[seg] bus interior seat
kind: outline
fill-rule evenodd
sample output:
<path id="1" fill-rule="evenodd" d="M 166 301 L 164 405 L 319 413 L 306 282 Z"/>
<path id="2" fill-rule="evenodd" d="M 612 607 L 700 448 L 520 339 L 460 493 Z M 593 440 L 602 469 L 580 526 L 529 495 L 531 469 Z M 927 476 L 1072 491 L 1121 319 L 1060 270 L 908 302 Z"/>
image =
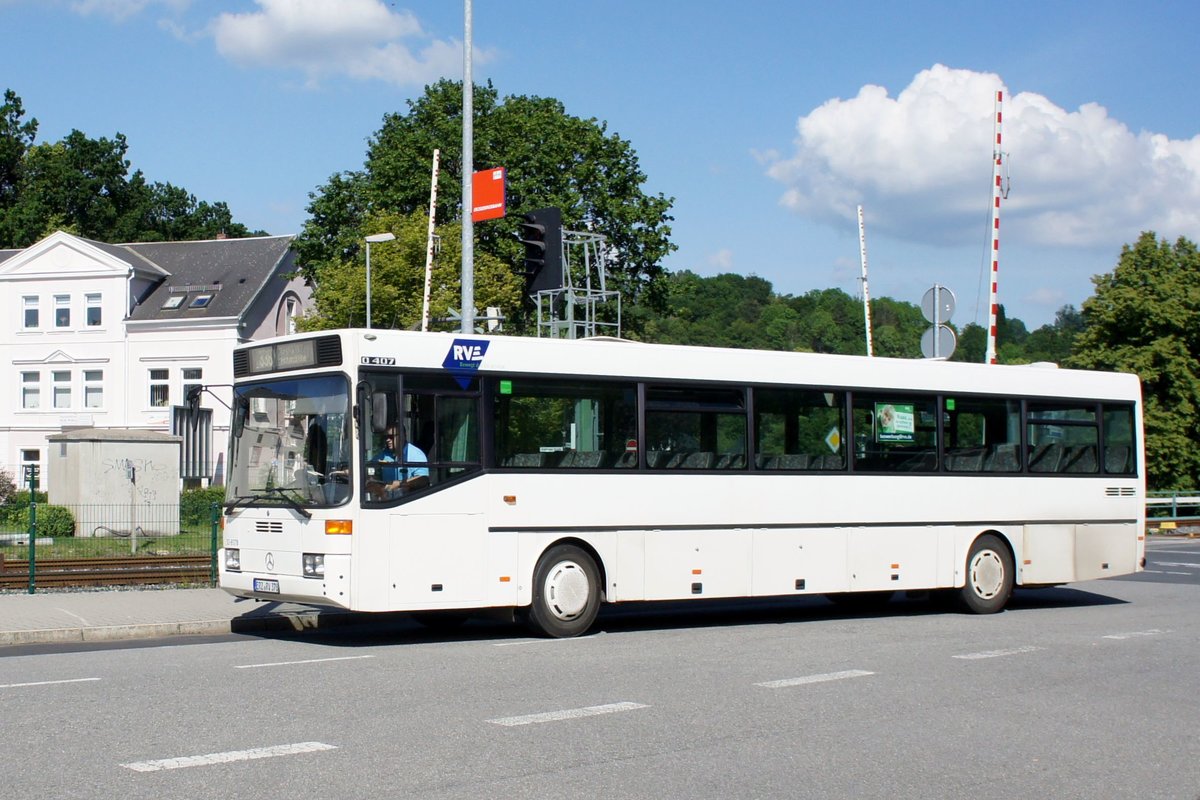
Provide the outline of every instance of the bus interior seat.
<path id="1" fill-rule="evenodd" d="M 1014 443 L 1000 443 L 989 447 L 983 466 L 984 471 L 991 472 L 1013 472 L 1018 471 L 1020 467 L 1018 457 L 1018 445 Z"/>
<path id="2" fill-rule="evenodd" d="M 744 469 L 746 462 L 745 455 L 741 453 L 725 453 L 718 458 L 714 468 L 718 470 L 737 470 Z"/>
<path id="3" fill-rule="evenodd" d="M 1128 445 L 1110 445 L 1105 448 L 1104 463 L 1105 472 L 1119 474 L 1127 474 L 1131 472 L 1130 463 L 1130 456 L 1131 450 Z"/>
<path id="4" fill-rule="evenodd" d="M 595 469 L 602 466 L 604 453 L 601 451 L 568 451 L 559 465 L 560 468 L 587 469 Z"/>
<path id="5" fill-rule="evenodd" d="M 1062 444 L 1057 442 L 1039 444 L 1034 447 L 1029 456 L 1029 468 L 1030 472 L 1051 473 L 1059 471 L 1064 449 Z"/>
<path id="6" fill-rule="evenodd" d="M 1095 445 L 1078 445 L 1068 448 L 1060 470 L 1068 473 L 1096 473 L 1098 469 L 1098 463 Z"/>
<path id="7" fill-rule="evenodd" d="M 961 450 L 946 454 L 946 467 L 948 471 L 961 472 L 978 472 L 983 470 L 986 449 L 981 447 Z"/>
<path id="8" fill-rule="evenodd" d="M 544 453 L 516 453 L 509 457 L 504 466 L 520 468 L 535 468 L 543 466 L 545 462 Z"/>
<path id="9" fill-rule="evenodd" d="M 638 455 L 636 451 L 625 451 L 616 459 L 612 466 L 615 468 L 629 469 L 627 468 L 636 468 L 638 464 Z"/>
<path id="10" fill-rule="evenodd" d="M 779 456 L 776 465 L 772 468 L 783 470 L 802 470 L 810 468 L 810 458 L 809 454 L 798 453 Z"/>
<path id="11" fill-rule="evenodd" d="M 697 451 L 699 452 L 684 453 L 675 466 L 680 469 L 712 469 L 714 461 L 714 453 L 705 451 Z"/>

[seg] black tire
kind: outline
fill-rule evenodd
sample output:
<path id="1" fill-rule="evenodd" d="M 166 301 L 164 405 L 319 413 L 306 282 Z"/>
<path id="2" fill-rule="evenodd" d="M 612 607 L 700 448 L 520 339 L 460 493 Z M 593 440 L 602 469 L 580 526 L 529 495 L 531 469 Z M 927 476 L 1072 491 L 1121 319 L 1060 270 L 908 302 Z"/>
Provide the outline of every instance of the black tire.
<path id="1" fill-rule="evenodd" d="M 567 638 L 577 636 L 588 631 L 595 620 L 599 610 L 601 589 L 599 569 L 591 556 L 577 545 L 562 544 L 551 548 L 541 556 L 534 571 L 532 603 L 524 617 L 527 625 L 536 633 L 553 638 Z"/>
<path id="2" fill-rule="evenodd" d="M 1004 542 L 995 535 L 986 534 L 977 538 L 972 544 L 966 562 L 966 572 L 964 585 L 958 592 L 958 604 L 964 611 L 980 614 L 996 613 L 1004 609 L 1012 593 L 1015 579 L 1013 558 Z"/>

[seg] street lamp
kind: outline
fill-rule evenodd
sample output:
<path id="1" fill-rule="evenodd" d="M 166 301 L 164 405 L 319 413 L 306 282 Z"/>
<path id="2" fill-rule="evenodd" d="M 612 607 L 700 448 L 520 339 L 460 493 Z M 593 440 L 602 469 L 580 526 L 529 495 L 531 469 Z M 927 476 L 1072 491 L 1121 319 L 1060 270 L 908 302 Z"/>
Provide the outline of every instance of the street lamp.
<path id="1" fill-rule="evenodd" d="M 388 232 L 365 236 L 366 247 L 366 328 L 371 329 L 371 279 L 370 256 L 370 247 L 372 243 L 379 243 L 395 240 L 395 234 Z"/>

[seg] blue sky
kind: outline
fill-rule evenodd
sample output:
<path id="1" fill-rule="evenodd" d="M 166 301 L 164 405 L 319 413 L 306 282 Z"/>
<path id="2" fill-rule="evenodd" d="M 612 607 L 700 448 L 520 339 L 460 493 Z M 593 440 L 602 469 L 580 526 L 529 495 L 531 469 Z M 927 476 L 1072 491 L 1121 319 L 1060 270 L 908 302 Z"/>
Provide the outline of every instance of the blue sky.
<path id="1" fill-rule="evenodd" d="M 1001 303 L 1032 328 L 1050 321 L 1063 304 L 1079 305 L 1092 291 L 1091 277 L 1114 267 L 1121 247 L 1146 230 L 1200 241 L 1200 57 L 1194 41 L 1200 14 L 1191 2 L 816 2 L 694 0 L 474 0 L 475 80 L 492 80 L 499 93 L 557 97 L 575 116 L 596 118 L 633 144 L 648 179 L 645 188 L 674 198 L 672 270 L 758 274 L 783 294 L 835 287 L 856 295 L 860 271 L 856 204 L 865 207 L 871 293 L 916 302 L 935 281 L 959 296 L 954 323 L 986 322 L 994 91 L 1005 90 L 1004 137 L 1012 189 L 1002 208 L 999 290 Z M 368 141 L 387 112 L 402 112 L 430 80 L 462 77 L 463 4 L 451 0 L 0 0 L 0 85 L 15 90 L 39 125 L 38 142 L 56 141 L 75 127 L 92 137 L 126 134 L 132 166 L 210 201 L 225 200 L 239 222 L 276 234 L 299 232 L 310 194 L 337 172 L 361 168 Z"/>

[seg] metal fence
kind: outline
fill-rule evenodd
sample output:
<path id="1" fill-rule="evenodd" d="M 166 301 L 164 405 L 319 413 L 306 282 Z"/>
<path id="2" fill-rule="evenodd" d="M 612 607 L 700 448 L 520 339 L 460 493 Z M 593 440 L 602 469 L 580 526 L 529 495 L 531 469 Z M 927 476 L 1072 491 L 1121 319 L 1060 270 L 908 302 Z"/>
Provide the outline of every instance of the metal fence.
<path id="1" fill-rule="evenodd" d="M 13 588 L 14 572 L 26 572 L 31 593 L 38 582 L 48 585 L 88 585 L 86 573 L 94 572 L 94 584 L 145 583 L 160 577 L 169 582 L 193 582 L 199 577 L 208 583 L 216 581 L 216 554 L 220 545 L 219 504 L 175 503 L 158 504 L 96 504 L 60 505 L 45 503 L 0 506 L 0 588 Z"/>
<path id="2" fill-rule="evenodd" d="M 1185 533 L 1191 536 L 1200 535 L 1200 491 L 1158 491 L 1148 492 L 1146 503 L 1147 527 L 1150 532 L 1167 533 Z"/>

